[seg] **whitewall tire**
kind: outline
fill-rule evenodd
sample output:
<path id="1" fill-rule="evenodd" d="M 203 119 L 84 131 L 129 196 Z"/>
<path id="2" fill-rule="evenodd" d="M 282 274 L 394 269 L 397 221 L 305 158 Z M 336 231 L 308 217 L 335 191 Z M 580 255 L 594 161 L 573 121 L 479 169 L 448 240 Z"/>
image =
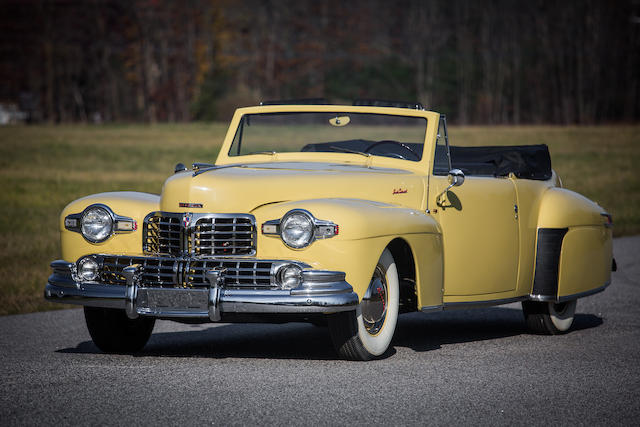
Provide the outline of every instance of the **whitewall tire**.
<path id="1" fill-rule="evenodd" d="M 386 248 L 377 263 L 368 288 L 356 310 L 334 314 L 329 319 L 329 329 L 334 346 L 341 357 L 352 360 L 368 360 L 383 355 L 389 347 L 395 331 L 399 309 L 399 280 L 395 262 L 390 251 Z"/>
<path id="2" fill-rule="evenodd" d="M 526 301 L 522 303 L 525 320 L 528 328 L 534 333 L 552 335 L 565 333 L 569 330 L 573 323 L 577 304 L 577 300 L 572 300 L 563 303 L 547 302 Z"/>

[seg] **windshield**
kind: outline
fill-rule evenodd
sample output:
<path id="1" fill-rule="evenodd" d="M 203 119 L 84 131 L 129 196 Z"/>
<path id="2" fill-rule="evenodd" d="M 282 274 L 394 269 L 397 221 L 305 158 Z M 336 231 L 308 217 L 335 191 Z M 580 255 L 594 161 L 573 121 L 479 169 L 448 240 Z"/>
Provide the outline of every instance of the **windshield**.
<path id="1" fill-rule="evenodd" d="M 229 156 L 238 156 L 252 154 L 271 154 L 277 152 L 328 152 L 353 153 L 367 156 L 371 155 L 391 157 L 413 161 L 419 161 L 422 157 L 427 122 L 426 118 L 365 113 L 295 112 L 297 113 L 268 113 L 243 115 L 229 152 Z"/>

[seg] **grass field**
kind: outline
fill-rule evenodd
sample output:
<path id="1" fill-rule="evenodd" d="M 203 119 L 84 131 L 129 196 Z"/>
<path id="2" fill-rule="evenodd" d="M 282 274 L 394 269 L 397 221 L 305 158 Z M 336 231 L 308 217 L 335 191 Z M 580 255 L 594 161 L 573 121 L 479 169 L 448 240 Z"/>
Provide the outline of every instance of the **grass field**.
<path id="1" fill-rule="evenodd" d="M 60 257 L 57 224 L 59 213 L 68 202 L 85 195 L 105 191 L 132 190 L 159 193 L 164 179 L 171 174 L 176 162 L 213 161 L 226 131 L 226 123 L 177 125 L 67 126 L 0 127 L 0 173 L 2 188 L 0 199 L 0 314 L 22 313 L 62 307 L 42 300 L 43 288 L 50 271 L 49 262 Z M 479 145 L 530 144 L 547 143 L 550 148 L 554 168 L 562 178 L 565 187 L 577 191 L 598 202 L 614 215 L 616 236 L 640 233 L 640 175 L 635 167 L 640 163 L 640 126 L 574 127 L 534 127 L 458 127 L 450 130 L 451 142 L 462 141 Z"/>

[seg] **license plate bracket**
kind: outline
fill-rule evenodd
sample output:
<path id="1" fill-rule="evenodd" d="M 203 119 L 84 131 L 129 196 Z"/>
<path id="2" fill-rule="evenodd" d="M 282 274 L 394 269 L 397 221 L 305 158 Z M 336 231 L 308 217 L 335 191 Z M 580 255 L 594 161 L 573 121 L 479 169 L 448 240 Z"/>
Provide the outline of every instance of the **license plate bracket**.
<path id="1" fill-rule="evenodd" d="M 138 313 L 143 314 L 169 315 L 174 314 L 188 315 L 189 314 L 206 316 L 208 313 L 208 289 L 156 288 L 138 288 L 136 302 L 136 306 Z"/>

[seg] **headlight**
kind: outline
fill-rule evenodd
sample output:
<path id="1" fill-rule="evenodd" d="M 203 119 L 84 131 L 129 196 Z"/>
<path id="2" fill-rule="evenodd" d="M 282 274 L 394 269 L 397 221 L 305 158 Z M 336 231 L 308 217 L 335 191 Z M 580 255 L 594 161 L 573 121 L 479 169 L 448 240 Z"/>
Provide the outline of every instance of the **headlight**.
<path id="1" fill-rule="evenodd" d="M 268 236 L 279 236 L 286 246 L 295 249 L 301 249 L 306 247 L 316 240 L 331 238 L 339 234 L 339 226 L 331 221 L 317 219 L 309 212 L 303 209 L 294 209 L 286 213 L 281 219 L 269 220 L 262 224 L 261 230 L 263 235 Z"/>
<path id="2" fill-rule="evenodd" d="M 86 257 L 81 259 L 78 263 L 77 272 L 77 276 L 83 281 L 93 281 L 97 279 L 99 275 L 99 268 L 98 264 L 94 258 L 90 257 Z"/>
<path id="3" fill-rule="evenodd" d="M 297 287 L 301 284 L 302 278 L 302 269 L 297 265 L 293 264 L 289 264 L 282 267 L 278 271 L 277 278 L 280 285 L 283 289 L 292 289 Z"/>
<path id="4" fill-rule="evenodd" d="M 113 228 L 113 219 L 110 213 L 105 208 L 99 207 L 93 207 L 86 210 L 83 214 L 81 220 L 81 231 L 83 236 L 88 240 L 95 243 L 101 242 L 107 239 L 111 235 Z"/>
<path id="5" fill-rule="evenodd" d="M 294 210 L 287 213 L 283 218 L 280 225 L 280 232 L 283 242 L 289 247 L 297 249 L 303 248 L 309 245 L 314 240 L 314 232 L 315 226 L 313 217 L 304 211 L 300 210 Z"/>

